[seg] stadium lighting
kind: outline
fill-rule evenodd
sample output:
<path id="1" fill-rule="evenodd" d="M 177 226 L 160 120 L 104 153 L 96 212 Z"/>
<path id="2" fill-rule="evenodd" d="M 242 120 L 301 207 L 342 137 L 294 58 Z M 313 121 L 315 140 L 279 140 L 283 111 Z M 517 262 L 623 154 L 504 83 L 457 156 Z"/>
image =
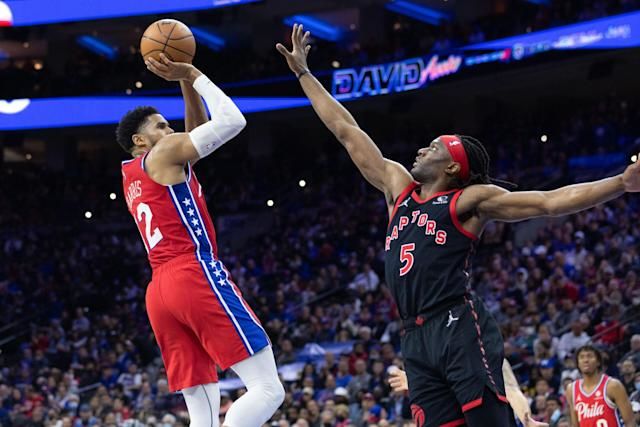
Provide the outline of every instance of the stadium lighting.
<path id="1" fill-rule="evenodd" d="M 200 27 L 190 27 L 191 30 L 198 43 L 202 44 L 206 46 L 210 49 L 214 51 L 219 51 L 223 49 L 226 44 L 226 40 L 218 35 L 215 34 L 210 31 Z"/>
<path id="2" fill-rule="evenodd" d="M 136 81 L 135 83 L 135 87 L 139 89 L 143 87 L 143 83 L 140 81 Z"/>
<path id="3" fill-rule="evenodd" d="M 92 212 L 90 211 L 86 211 L 84 214 L 85 218 L 87 219 L 91 219 L 92 217 Z"/>
<path id="4" fill-rule="evenodd" d="M 111 46 L 102 40 L 96 37 L 88 35 L 84 35 L 77 38 L 77 43 L 83 47 L 98 55 L 105 57 L 110 60 L 115 60 L 117 56 L 117 52 L 115 48 Z"/>
<path id="5" fill-rule="evenodd" d="M 314 37 L 333 42 L 341 41 L 346 35 L 344 30 L 338 26 L 330 23 L 330 22 L 316 18 L 310 15 L 304 15 L 301 14 L 290 16 L 284 19 L 284 24 L 288 26 L 293 26 L 295 23 L 303 25 L 305 31 L 310 31 Z"/>
<path id="6" fill-rule="evenodd" d="M 306 185 L 306 181 L 304 180 L 300 180 L 298 184 L 301 188 L 305 187 Z"/>
<path id="7" fill-rule="evenodd" d="M 109 198 L 112 200 L 116 200 L 117 197 L 115 193 L 111 192 L 113 193 L 110 193 Z"/>
<path id="8" fill-rule="evenodd" d="M 548 138 L 546 134 L 544 134 L 540 137 L 540 141 L 543 142 L 543 143 L 548 141 Z"/>
<path id="9" fill-rule="evenodd" d="M 638 156 L 634 154 L 634 155 L 631 156 L 631 162 L 635 163 L 638 159 Z"/>
<path id="10" fill-rule="evenodd" d="M 270 200 L 267 200 L 267 206 L 269 207 L 273 207 L 275 203 L 274 202 L 272 199 L 268 199 Z"/>
<path id="11" fill-rule="evenodd" d="M 32 159 L 32 155 L 29 153 L 28 152 L 25 156 L 26 160 L 30 160 Z"/>
<path id="12" fill-rule="evenodd" d="M 452 17 L 448 13 L 429 7 L 419 4 L 404 0 L 389 1 L 385 6 L 385 8 L 393 12 L 433 25 L 440 25 L 442 21 L 450 21 Z"/>
<path id="13" fill-rule="evenodd" d="M 341 64 L 340 63 L 339 61 L 335 60 L 331 62 L 331 64 L 333 68 L 339 68 Z"/>

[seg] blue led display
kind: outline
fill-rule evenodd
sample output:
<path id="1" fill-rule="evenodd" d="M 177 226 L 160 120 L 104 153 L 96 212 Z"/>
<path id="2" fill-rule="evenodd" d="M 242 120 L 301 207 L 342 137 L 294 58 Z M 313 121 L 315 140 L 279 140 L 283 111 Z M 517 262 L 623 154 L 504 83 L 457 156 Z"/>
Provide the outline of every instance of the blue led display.
<path id="1" fill-rule="evenodd" d="M 465 50 L 486 50 L 513 48 L 515 59 L 544 51 L 555 50 L 626 48 L 640 46 L 640 11 L 550 29 L 522 35 L 465 46 Z"/>
<path id="2" fill-rule="evenodd" d="M 80 97 L 74 98 L 26 99 L 9 101 L 0 101 L 0 131 L 96 125 L 112 124 L 117 123 L 126 112 L 138 106 L 145 105 L 151 105 L 155 107 L 169 120 L 184 119 L 184 103 L 181 97 Z M 240 97 L 233 100 L 244 114 L 306 106 L 310 104 L 307 98 L 246 98 Z"/>
<path id="3" fill-rule="evenodd" d="M 80 21 L 118 17 L 176 12 L 223 7 L 254 2 L 261 0 L 133 0 L 111 0 L 107 1 L 87 0 L 2 0 L 10 10 L 13 17 L 13 26 L 24 26 L 74 21 Z"/>

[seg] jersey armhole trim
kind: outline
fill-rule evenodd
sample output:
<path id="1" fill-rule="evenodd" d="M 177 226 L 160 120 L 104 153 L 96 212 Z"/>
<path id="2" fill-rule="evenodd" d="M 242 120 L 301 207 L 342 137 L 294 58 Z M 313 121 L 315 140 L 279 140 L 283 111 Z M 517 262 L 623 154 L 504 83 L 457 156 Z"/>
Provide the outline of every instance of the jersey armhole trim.
<path id="1" fill-rule="evenodd" d="M 460 222 L 457 213 L 456 205 L 458 199 L 464 190 L 463 188 L 455 193 L 449 205 L 449 209 L 451 218 L 454 225 L 458 231 L 468 238 L 473 240 L 477 240 L 480 238 L 464 228 Z"/>
<path id="2" fill-rule="evenodd" d="M 398 196 L 394 204 L 394 208 L 389 218 L 388 226 L 390 225 L 397 212 L 397 211 L 402 200 L 406 198 L 418 185 L 419 184 L 414 181 L 412 181 Z"/>
<path id="3" fill-rule="evenodd" d="M 605 402 L 611 409 L 616 410 L 617 408 L 613 401 L 612 401 L 608 398 L 607 391 L 607 387 L 608 383 L 611 378 L 608 375 L 603 388 L 603 393 Z"/>

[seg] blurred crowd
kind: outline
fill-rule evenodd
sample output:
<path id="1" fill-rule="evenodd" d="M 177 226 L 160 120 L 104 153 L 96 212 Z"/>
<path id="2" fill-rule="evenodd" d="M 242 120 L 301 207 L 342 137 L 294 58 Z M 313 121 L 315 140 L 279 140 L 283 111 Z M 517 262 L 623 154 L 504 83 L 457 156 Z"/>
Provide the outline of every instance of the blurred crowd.
<path id="1" fill-rule="evenodd" d="M 632 11 L 640 7 L 639 0 L 554 0 L 547 2 L 531 2 L 515 0 L 497 2 L 487 14 L 468 22 L 460 20 L 444 21 L 439 25 L 431 25 L 386 11 L 375 28 L 376 38 L 369 37 L 366 33 L 353 35 L 340 43 L 332 43 L 315 40 L 311 63 L 315 70 L 330 70 L 336 65 L 346 67 L 385 62 L 437 52 L 444 52 L 465 45 L 566 24 Z M 130 46 L 119 46 L 117 59 L 110 60 L 83 49 L 71 38 L 56 44 L 65 46 L 65 59 L 62 65 L 58 54 L 50 52 L 50 58 L 0 59 L 0 80 L 13 83 L 3 88 L 3 96 L 8 98 L 43 97 L 97 94 L 143 94 L 149 90 L 166 89 L 164 83 L 148 73 L 140 59 L 137 42 Z M 291 75 L 283 61 L 274 49 L 262 50 L 253 46 L 250 40 L 235 40 L 230 48 L 215 53 L 203 52 L 196 57 L 196 65 L 205 70 L 215 70 L 215 80 L 220 83 L 234 83 L 270 77 Z M 28 29 L 4 29 L 4 39 L 29 42 Z M 241 10 L 229 11 L 229 19 L 240 21 L 245 18 Z M 216 18 L 205 14 L 201 18 L 201 26 L 217 22 Z M 35 38 L 46 37 L 41 27 L 34 30 Z M 109 30 L 106 26 L 101 32 L 108 41 Z M 289 37 L 284 30 L 275 37 Z M 135 86 L 136 81 L 143 83 L 142 89 Z M 145 28 L 137 28 L 137 35 Z M 268 33 L 262 37 L 274 37 Z"/>
<path id="2" fill-rule="evenodd" d="M 73 171 L 53 172 L 38 164 L 15 166 L 0 169 L 0 190 L 5 201 L 0 207 L 0 426 L 187 426 L 189 421 L 181 395 L 169 392 L 160 356 L 144 310 L 144 292 L 150 273 L 144 248 L 120 197 L 115 202 L 104 197 L 120 180 L 116 164 L 105 167 L 95 160 Z M 387 383 L 389 367 L 403 367 L 399 346 L 401 327 L 383 275 L 384 239 L 387 214 L 384 198 L 366 184 L 336 143 L 328 140 L 325 154 L 296 165 L 295 150 L 256 165 L 244 165 L 245 173 L 228 173 L 229 166 L 195 168 L 211 201 L 215 200 L 212 215 L 244 213 L 268 215 L 271 224 L 239 247 L 222 238 L 220 256 L 269 333 L 287 392 L 285 402 L 271 420 L 271 426 L 325 427 L 411 425 L 406 395 L 393 393 Z M 501 325 L 506 354 L 527 397 L 535 418 L 561 427 L 566 421 L 565 385 L 577 377 L 574 349 L 591 340 L 605 352 L 606 372 L 620 379 L 640 406 L 640 201 L 636 195 L 627 196 L 567 218 L 529 222 L 521 225 L 495 224 L 488 226 L 473 257 L 472 285 Z M 608 176 L 628 162 L 627 152 L 640 137 L 637 105 L 613 97 L 569 111 L 563 116 L 503 116 L 502 120 L 488 120 L 480 136 L 493 156 L 492 174 L 526 185 L 527 178 L 537 182 L 567 183 L 577 178 L 571 162 L 577 158 L 623 152 L 623 164 L 595 168 L 595 175 Z M 309 185 L 266 213 L 252 203 L 265 185 L 279 186 L 301 171 L 315 171 Z M 384 152 L 400 160 L 411 158 L 429 130 L 407 126 Z M 234 387 L 233 373 L 222 374 L 221 417 L 243 391 Z M 90 221 L 71 213 L 90 205 L 100 214 Z M 548 144 L 540 141 L 540 128 L 549 133 Z M 510 141 L 508 151 L 491 142 Z M 539 169 L 526 169 L 526 163 L 540 165 Z M 94 170 L 113 170 L 97 177 Z"/>

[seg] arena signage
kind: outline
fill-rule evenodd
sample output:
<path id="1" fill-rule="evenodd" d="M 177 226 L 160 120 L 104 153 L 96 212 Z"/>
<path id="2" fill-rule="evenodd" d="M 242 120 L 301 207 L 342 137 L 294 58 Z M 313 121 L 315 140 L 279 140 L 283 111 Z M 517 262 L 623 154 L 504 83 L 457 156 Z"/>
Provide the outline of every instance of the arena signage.
<path id="1" fill-rule="evenodd" d="M 342 100 L 414 90 L 425 86 L 430 82 L 459 71 L 462 64 L 463 58 L 458 55 L 451 55 L 442 58 L 437 55 L 424 58 L 413 58 L 396 62 L 363 67 L 359 69 L 353 68 L 337 70 L 333 75 L 332 91 L 336 99 Z"/>
<path id="2" fill-rule="evenodd" d="M 564 26 L 522 35 L 465 46 L 463 50 L 478 50 L 513 49 L 514 59 L 518 59 L 548 50 L 599 49 L 627 48 L 640 46 L 640 11 Z"/>

